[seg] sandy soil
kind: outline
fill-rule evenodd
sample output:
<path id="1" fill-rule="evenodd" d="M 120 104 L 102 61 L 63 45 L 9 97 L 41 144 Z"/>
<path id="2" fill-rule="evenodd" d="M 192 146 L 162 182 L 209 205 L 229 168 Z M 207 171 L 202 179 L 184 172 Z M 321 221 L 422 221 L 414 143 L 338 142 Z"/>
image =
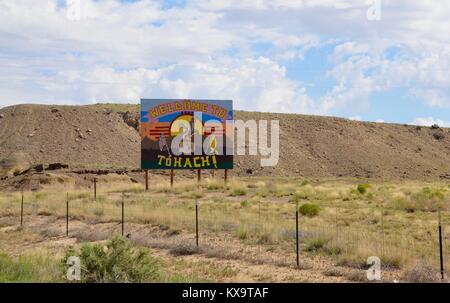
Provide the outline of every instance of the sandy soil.
<path id="1" fill-rule="evenodd" d="M 200 246 L 197 252 L 195 248 L 195 235 L 182 231 L 173 231 L 157 226 L 138 224 L 126 224 L 125 234 L 138 245 L 150 248 L 154 254 L 165 260 L 166 270 L 186 274 L 200 269 L 206 265 L 214 268 L 226 268 L 231 270 L 234 274 L 224 277 L 216 276 L 210 278 L 224 282 L 367 282 L 365 270 L 341 266 L 337 266 L 332 258 L 320 255 L 315 255 L 302 252 L 300 258 L 300 268 L 295 267 L 295 254 L 285 252 L 281 250 L 266 250 L 260 246 L 246 245 L 239 241 L 223 235 L 219 236 L 200 234 Z M 67 247 L 79 245 L 82 241 L 96 242 L 105 240 L 115 234 L 120 234 L 121 226 L 115 222 L 106 223 L 86 222 L 70 220 L 70 236 L 65 238 L 65 219 L 52 216 L 27 216 L 23 219 L 26 223 L 23 230 L 18 226 L 16 217 L 0 217 L 0 243 L 3 251 L 13 256 L 41 251 L 46 251 L 57 257 L 61 257 Z M 383 282 L 392 282 L 400 277 L 400 271 L 389 271 L 383 270 Z M 173 264 L 182 260 L 188 262 L 189 266 L 181 269 Z"/>

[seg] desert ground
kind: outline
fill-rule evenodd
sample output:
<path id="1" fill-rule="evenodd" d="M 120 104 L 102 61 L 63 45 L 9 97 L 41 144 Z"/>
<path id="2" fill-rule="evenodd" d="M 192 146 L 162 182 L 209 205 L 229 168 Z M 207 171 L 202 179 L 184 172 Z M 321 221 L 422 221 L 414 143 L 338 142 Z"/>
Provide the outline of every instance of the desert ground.
<path id="1" fill-rule="evenodd" d="M 421 282 L 440 281 L 438 222 L 439 213 L 441 218 L 445 271 L 449 270 L 448 254 L 450 194 L 450 130 L 436 125 L 429 127 L 352 121 L 340 118 L 266 113 L 236 112 L 236 119 L 280 120 L 280 162 L 275 168 L 260 167 L 260 156 L 236 156 L 227 185 L 223 179 L 223 172 L 203 171 L 202 182 L 198 185 L 194 171 L 176 172 L 174 187 L 170 186 L 168 172 L 157 171 L 150 173 L 150 190 L 144 188 L 144 174 L 140 170 L 139 108 L 135 105 L 102 104 L 86 106 L 17 105 L 0 109 L 0 282 L 66 282 L 64 260 L 73 251 L 88 255 L 116 257 L 114 249 L 129 252 L 121 260 L 132 272 L 132 281 L 157 282 L 367 282 L 367 257 L 374 256 L 381 258 L 382 282 Z M 113 271 L 109 276 L 90 276 L 90 281 L 129 281 L 129 272 L 121 276 L 116 271 L 125 270 L 100 261 L 102 272 Z M 124 205 L 124 242 L 115 248 L 111 241 L 122 234 L 122 200 Z M 299 214 L 299 267 L 296 263 L 296 210 Z M 196 204 L 198 208 L 199 244 L 197 248 L 195 214 Z M 69 200 L 69 234 L 66 236 L 66 204 Z M 96 200 L 93 191 L 93 179 L 98 178 Z M 21 224 L 22 192 L 23 196 L 23 215 Z"/>
<path id="2" fill-rule="evenodd" d="M 220 174 L 206 174 L 200 184 L 185 177 L 178 177 L 172 189 L 167 176 L 151 175 L 149 191 L 145 191 L 143 184 L 131 182 L 129 176 L 114 174 L 98 176 L 96 202 L 90 181 L 94 176 L 85 175 L 87 187 L 67 186 L 69 177 L 62 172 L 46 173 L 48 181 L 40 191 L 24 191 L 24 206 L 23 227 L 20 222 L 22 192 L 3 192 L 0 196 L 0 246 L 2 251 L 0 280 L 6 281 L 65 282 L 60 266 L 69 247 L 79 248 L 83 243 L 104 243 L 115 235 L 121 235 L 121 213 L 124 200 L 124 236 L 136 246 L 146 249 L 158 262 L 161 275 L 156 282 L 366 282 L 367 257 L 377 256 L 382 260 L 382 282 L 422 282 L 439 281 L 438 209 L 441 214 L 445 256 L 448 256 L 450 183 L 446 182 L 402 181 L 384 181 L 364 183 L 357 179 L 321 179 L 257 177 L 234 177 L 226 185 Z M 300 267 L 296 265 L 295 209 L 299 209 Z M 195 221 L 195 207 L 197 203 L 199 216 L 199 247 L 196 246 Z M 69 201 L 69 236 L 66 236 L 66 197 Z M 450 268 L 445 257 L 446 270 Z"/>

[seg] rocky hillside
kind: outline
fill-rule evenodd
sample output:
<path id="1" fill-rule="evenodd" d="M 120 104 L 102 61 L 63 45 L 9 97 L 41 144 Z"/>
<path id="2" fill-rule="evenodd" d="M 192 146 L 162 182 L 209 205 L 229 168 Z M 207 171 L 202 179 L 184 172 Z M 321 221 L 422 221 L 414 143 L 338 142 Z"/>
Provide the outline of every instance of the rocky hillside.
<path id="1" fill-rule="evenodd" d="M 262 175 L 332 177 L 357 177 L 426 179 L 450 178 L 450 133 L 448 129 L 389 124 L 360 122 L 330 117 L 244 112 L 237 111 L 236 119 L 246 120 L 251 119 L 280 120 L 281 131 L 280 135 L 281 151 L 279 165 L 273 168 L 261 168 L 258 156 L 236 156 L 234 174 L 243 175 L 247 174 Z M 110 105 L 73 106 L 19 105 L 0 109 L 0 174 L 10 173 L 39 164 L 46 164 L 58 162 L 66 164 L 73 168 L 102 168 L 113 167 L 138 168 L 140 164 L 140 140 L 138 132 L 138 107 L 134 105 Z"/>

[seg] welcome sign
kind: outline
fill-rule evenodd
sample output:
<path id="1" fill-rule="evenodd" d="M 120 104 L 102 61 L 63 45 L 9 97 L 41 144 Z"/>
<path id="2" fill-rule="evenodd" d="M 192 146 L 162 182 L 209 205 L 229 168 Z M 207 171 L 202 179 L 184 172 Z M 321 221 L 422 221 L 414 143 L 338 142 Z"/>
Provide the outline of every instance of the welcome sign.
<path id="1" fill-rule="evenodd" d="M 163 99 L 141 99 L 141 168 L 145 170 L 150 169 L 233 169 L 233 109 L 231 100 L 195 100 Z"/>

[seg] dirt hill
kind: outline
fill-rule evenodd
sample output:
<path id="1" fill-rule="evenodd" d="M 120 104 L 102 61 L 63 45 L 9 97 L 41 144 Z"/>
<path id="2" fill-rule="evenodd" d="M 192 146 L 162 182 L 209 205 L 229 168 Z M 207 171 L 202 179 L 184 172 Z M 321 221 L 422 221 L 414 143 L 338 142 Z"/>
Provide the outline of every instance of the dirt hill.
<path id="1" fill-rule="evenodd" d="M 377 123 L 360 122 L 330 117 L 244 112 L 236 111 L 236 119 L 246 120 L 251 119 L 280 120 L 281 131 L 280 136 L 281 152 L 279 166 L 272 168 L 261 168 L 258 156 L 236 156 L 234 174 L 241 175 L 251 174 L 260 175 L 323 177 L 357 177 L 426 179 L 450 178 L 450 133 L 448 129 Z M 105 105 L 74 106 L 19 105 L 0 109 L 0 174 L 25 169 L 33 165 L 60 162 L 68 165 L 72 168 L 100 168 L 113 167 L 138 168 L 140 164 L 140 138 L 138 132 L 138 107 L 134 105 Z"/>

